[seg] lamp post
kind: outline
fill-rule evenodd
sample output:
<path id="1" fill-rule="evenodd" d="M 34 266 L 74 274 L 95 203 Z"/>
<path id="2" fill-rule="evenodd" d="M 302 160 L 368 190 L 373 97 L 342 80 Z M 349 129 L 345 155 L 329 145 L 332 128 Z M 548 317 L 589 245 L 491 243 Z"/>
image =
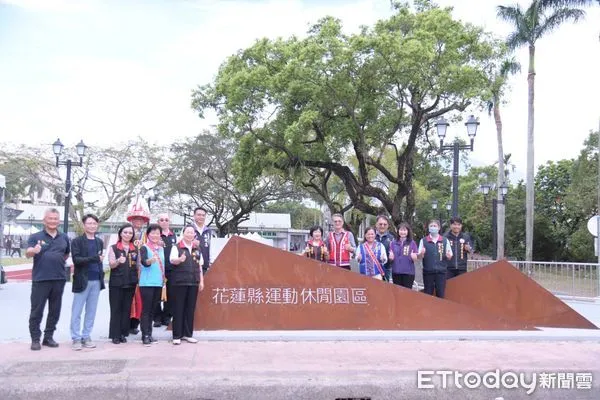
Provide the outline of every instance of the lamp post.
<path id="1" fill-rule="evenodd" d="M 0 267 L 2 264 L 2 255 L 3 251 L 7 251 L 4 248 L 4 238 L 3 234 L 4 228 L 4 194 L 6 186 L 6 180 L 4 175 L 0 174 Z"/>
<path id="2" fill-rule="evenodd" d="M 31 237 L 32 232 L 33 224 L 34 219 L 35 221 L 35 216 L 33 214 L 29 214 L 31 215 L 28 218 L 28 220 L 30 224 L 30 230 L 29 234 Z"/>
<path id="3" fill-rule="evenodd" d="M 472 114 L 465 124 L 470 141 L 470 145 L 462 145 L 458 142 L 458 138 L 455 138 L 453 145 L 445 145 L 443 144 L 447 129 L 450 124 L 446 120 L 442 115 L 435 124 L 438 136 L 440 139 L 440 152 L 448 151 L 449 150 L 453 151 L 453 173 L 452 190 L 453 194 L 452 205 L 452 216 L 454 217 L 458 216 L 458 185 L 459 163 L 459 154 L 460 150 L 466 150 L 473 151 L 474 139 L 476 135 L 478 126 L 480 124 Z"/>
<path id="4" fill-rule="evenodd" d="M 77 154 L 79 157 L 79 161 L 75 162 L 70 158 L 63 160 L 60 159 L 64 146 L 58 138 L 52 145 L 54 153 L 56 157 L 56 166 L 66 165 L 67 169 L 66 173 L 65 192 L 64 221 L 64 225 L 63 230 L 65 234 L 68 234 L 69 217 L 69 210 L 71 195 L 71 172 L 72 166 L 83 166 L 83 158 L 88 147 L 81 141 L 75 146 Z"/>
<path id="5" fill-rule="evenodd" d="M 449 202 L 447 202 L 445 206 L 447 213 L 446 212 L 447 218 L 448 219 L 450 219 L 450 213 L 452 208 L 452 204 Z"/>
<path id="6" fill-rule="evenodd" d="M 437 199 L 433 199 L 431 203 L 433 217 L 439 220 L 440 224 L 441 225 L 443 225 L 441 215 L 438 215 L 437 211 L 438 207 L 438 203 Z M 441 226 L 440 227 L 440 231 L 442 230 L 442 226 Z"/>
<path id="7" fill-rule="evenodd" d="M 497 230 L 498 220 L 498 205 L 501 204 L 505 205 L 509 187 L 506 183 L 502 183 L 502 184 L 499 188 L 502 199 L 500 200 L 495 197 L 492 200 L 492 249 L 493 251 L 492 256 L 493 260 L 496 260 L 498 255 L 498 234 Z M 487 203 L 487 197 L 490 191 L 494 187 L 490 184 L 485 183 L 480 186 L 482 191 L 484 195 L 485 200 Z"/>

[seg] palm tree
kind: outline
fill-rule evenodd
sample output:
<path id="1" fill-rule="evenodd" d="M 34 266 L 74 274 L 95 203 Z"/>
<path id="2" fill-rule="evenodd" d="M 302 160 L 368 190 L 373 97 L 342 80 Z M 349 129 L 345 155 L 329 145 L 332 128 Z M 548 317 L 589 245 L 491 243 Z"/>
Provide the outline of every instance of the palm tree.
<path id="1" fill-rule="evenodd" d="M 488 105 L 488 112 L 493 115 L 497 132 L 498 155 L 497 194 L 498 204 L 497 202 L 496 247 L 497 260 L 504 258 L 504 245 L 505 207 L 500 188 L 506 181 L 505 161 L 509 161 L 510 155 L 506 159 L 503 150 L 502 127 L 502 121 L 500 111 L 500 106 L 508 77 L 513 74 L 520 72 L 521 68 L 520 64 L 513 58 L 508 58 L 503 60 L 498 71 L 493 75 L 491 88 L 492 98 Z"/>
<path id="2" fill-rule="evenodd" d="M 533 0 L 527 9 L 523 10 L 519 5 L 497 7 L 497 16 L 513 25 L 514 31 L 507 37 L 507 45 L 512 50 L 525 45 L 528 46 L 529 54 L 528 77 L 528 115 L 527 148 L 526 195 L 526 260 L 531 262 L 533 250 L 534 193 L 534 120 L 535 56 L 536 42 L 544 36 L 564 23 L 581 19 L 585 16 L 585 12 L 576 6 L 589 5 L 590 0 Z"/>

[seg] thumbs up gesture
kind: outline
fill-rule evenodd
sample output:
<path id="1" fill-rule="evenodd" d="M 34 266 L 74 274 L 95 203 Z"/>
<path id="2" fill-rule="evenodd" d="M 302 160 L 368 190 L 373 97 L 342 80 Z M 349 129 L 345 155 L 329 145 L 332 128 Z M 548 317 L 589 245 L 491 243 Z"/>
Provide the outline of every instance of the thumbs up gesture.
<path id="1" fill-rule="evenodd" d="M 395 260 L 394 259 L 394 254 L 392 250 L 389 251 L 388 259 L 391 261 Z"/>
<path id="2" fill-rule="evenodd" d="M 126 261 L 126 257 L 122 255 L 118 258 L 118 262 L 121 264 L 125 262 Z"/>
<path id="3" fill-rule="evenodd" d="M 41 250 L 41 241 L 38 241 L 36 245 L 34 247 L 34 252 L 35 254 L 39 254 Z"/>
<path id="4" fill-rule="evenodd" d="M 182 254 L 179 258 L 180 263 L 184 262 L 186 259 L 186 255 L 184 254 Z"/>

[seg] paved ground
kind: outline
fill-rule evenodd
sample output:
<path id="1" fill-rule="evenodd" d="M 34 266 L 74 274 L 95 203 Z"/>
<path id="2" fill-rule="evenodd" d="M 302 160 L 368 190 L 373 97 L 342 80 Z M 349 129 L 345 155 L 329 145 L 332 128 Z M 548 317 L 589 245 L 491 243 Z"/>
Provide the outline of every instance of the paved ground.
<path id="1" fill-rule="evenodd" d="M 326 399 L 349 398 L 400 399 L 600 399 L 600 337 L 598 333 L 581 330 L 546 330 L 536 334 L 477 332 L 198 332 L 199 343 L 174 346 L 168 341 L 171 333 L 162 328 L 156 331 L 159 343 L 146 349 L 137 339 L 126 344 L 114 345 L 106 340 L 108 329 L 108 291 L 102 291 L 94 336 L 99 348 L 77 352 L 71 351 L 68 330 L 72 297 L 69 283 L 65 289 L 63 311 L 56 336 L 62 345 L 57 349 L 44 348 L 39 352 L 29 351 L 28 319 L 30 284 L 11 282 L 0 289 L 0 315 L 3 321 L 0 330 L 0 399 L 139 399 L 147 396 L 153 399 Z M 477 372 L 479 377 L 497 369 L 505 384 L 511 384 L 511 373 L 525 373 L 525 383 L 531 383 L 535 375 L 535 391 L 529 396 L 524 386 L 468 389 L 461 378 L 458 389 L 451 378 L 447 388 L 443 388 L 441 377 L 437 374 L 433 380 L 434 388 L 418 388 L 418 370 Z M 574 308 L 600 326 L 600 304 L 582 301 L 569 303 Z M 584 389 L 589 373 L 592 378 L 591 389 Z M 541 388 L 546 381 L 553 389 Z M 561 388 L 571 383 L 573 389 Z"/>

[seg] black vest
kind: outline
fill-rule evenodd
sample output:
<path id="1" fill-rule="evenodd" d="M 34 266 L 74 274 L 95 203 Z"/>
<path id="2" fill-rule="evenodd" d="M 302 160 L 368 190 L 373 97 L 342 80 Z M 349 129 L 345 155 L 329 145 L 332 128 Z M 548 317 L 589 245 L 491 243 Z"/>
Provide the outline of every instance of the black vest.
<path id="1" fill-rule="evenodd" d="M 199 285 L 201 271 L 199 262 L 201 254 L 199 249 L 193 249 L 191 255 L 187 248 L 182 248 L 177 245 L 176 249 L 178 250 L 178 257 L 181 257 L 182 253 L 186 255 L 186 259 L 183 263 L 173 266 L 170 276 L 170 284 L 176 286 L 188 286 Z"/>
<path id="2" fill-rule="evenodd" d="M 446 273 L 447 267 L 447 260 L 446 255 L 447 247 L 447 239 L 440 235 L 441 241 L 431 242 L 427 240 L 427 237 L 423 238 L 423 243 L 425 250 L 425 254 L 423 260 L 423 273 Z"/>
<path id="3" fill-rule="evenodd" d="M 454 268 L 463 270 L 467 270 L 468 252 L 465 248 L 466 243 L 467 244 L 471 245 L 470 237 L 462 232 L 459 233 L 457 237 L 451 232 L 447 232 L 446 237 L 450 243 L 453 253 L 452 259 L 448 261 L 448 268 Z M 460 243 L 461 239 L 463 240 L 463 243 Z"/>
<path id="4" fill-rule="evenodd" d="M 210 265 L 210 251 L 211 231 L 207 227 L 203 227 L 203 232 L 200 232 L 195 229 L 195 239 L 200 242 L 200 251 L 202 252 L 203 260 L 203 268 L 208 269 Z"/>
<path id="5" fill-rule="evenodd" d="M 126 256 L 126 262 L 119 264 L 116 267 L 111 269 L 109 281 L 109 287 L 135 287 L 138 282 L 138 272 L 137 261 L 139 254 L 137 249 L 131 250 L 127 253 L 123 250 L 118 249 L 117 244 L 111 246 L 117 260 L 122 256 Z"/>
<path id="6" fill-rule="evenodd" d="M 170 257 L 171 249 L 176 243 L 176 238 L 175 234 L 171 233 L 170 235 L 165 235 L 161 234 L 161 238 L 163 242 L 164 253 L 165 257 L 165 273 L 168 279 L 168 275 L 172 270 L 173 266 L 170 262 Z"/>

